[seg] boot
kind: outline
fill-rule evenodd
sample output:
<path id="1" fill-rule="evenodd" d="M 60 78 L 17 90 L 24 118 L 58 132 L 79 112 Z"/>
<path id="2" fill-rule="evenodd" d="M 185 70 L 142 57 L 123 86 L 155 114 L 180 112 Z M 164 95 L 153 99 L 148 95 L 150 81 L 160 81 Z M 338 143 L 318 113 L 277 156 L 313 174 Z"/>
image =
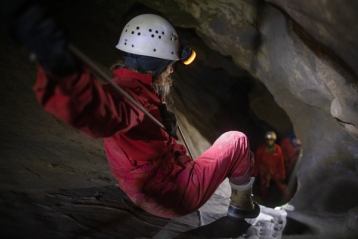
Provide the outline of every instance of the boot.
<path id="1" fill-rule="evenodd" d="M 250 181 L 246 184 L 238 185 L 231 182 L 230 183 L 232 190 L 231 200 L 230 205 L 228 209 L 228 216 L 238 218 L 254 218 L 258 216 L 260 212 L 260 208 L 258 204 L 257 203 L 253 201 L 252 188 L 254 181 L 255 177 L 251 177 Z"/>

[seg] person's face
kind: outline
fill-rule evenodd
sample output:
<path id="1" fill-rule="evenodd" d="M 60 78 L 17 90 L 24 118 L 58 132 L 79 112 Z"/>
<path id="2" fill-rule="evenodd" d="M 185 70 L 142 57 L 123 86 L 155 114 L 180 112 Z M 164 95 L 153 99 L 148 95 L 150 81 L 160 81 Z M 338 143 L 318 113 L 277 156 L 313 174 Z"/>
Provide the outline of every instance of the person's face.
<path id="1" fill-rule="evenodd" d="M 266 144 L 271 147 L 272 146 L 275 144 L 275 140 L 272 138 L 267 138 L 266 140 Z"/>

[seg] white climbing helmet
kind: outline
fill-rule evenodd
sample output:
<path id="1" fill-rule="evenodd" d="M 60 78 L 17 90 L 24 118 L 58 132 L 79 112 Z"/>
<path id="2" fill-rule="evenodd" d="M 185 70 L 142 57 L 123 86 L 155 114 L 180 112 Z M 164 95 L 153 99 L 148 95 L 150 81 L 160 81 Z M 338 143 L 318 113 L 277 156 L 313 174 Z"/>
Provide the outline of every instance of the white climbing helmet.
<path id="1" fill-rule="evenodd" d="M 275 132 L 273 131 L 268 131 L 265 136 L 266 141 L 267 140 L 271 140 L 276 141 L 277 140 L 277 136 Z"/>
<path id="2" fill-rule="evenodd" d="M 173 26 L 165 19 L 157 15 L 151 14 L 143 14 L 135 17 L 128 22 L 123 29 L 118 43 L 116 48 L 125 52 L 134 54 L 147 56 L 176 61 L 180 59 L 178 54 L 179 48 L 179 44 L 178 35 Z"/>

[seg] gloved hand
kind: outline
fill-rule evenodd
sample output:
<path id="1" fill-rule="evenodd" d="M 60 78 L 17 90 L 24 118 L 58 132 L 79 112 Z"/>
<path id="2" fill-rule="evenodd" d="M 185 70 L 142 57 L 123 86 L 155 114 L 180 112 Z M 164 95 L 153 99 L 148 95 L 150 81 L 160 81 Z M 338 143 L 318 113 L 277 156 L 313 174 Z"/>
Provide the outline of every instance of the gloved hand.
<path id="1" fill-rule="evenodd" d="M 43 7 L 35 3 L 28 4 L 19 11 L 12 18 L 10 25 L 10 30 L 13 36 L 32 52 L 35 54 L 37 59 L 47 72 L 60 76 L 65 76 L 74 73 L 80 69 L 80 64 L 68 50 L 68 43 L 62 31 L 58 28 L 53 20 L 47 16 Z"/>
<path id="2" fill-rule="evenodd" d="M 167 106 L 164 104 L 162 104 L 159 108 L 162 120 L 165 127 L 168 133 L 172 136 L 177 139 L 177 121 L 175 116 L 173 112 L 168 111 Z"/>

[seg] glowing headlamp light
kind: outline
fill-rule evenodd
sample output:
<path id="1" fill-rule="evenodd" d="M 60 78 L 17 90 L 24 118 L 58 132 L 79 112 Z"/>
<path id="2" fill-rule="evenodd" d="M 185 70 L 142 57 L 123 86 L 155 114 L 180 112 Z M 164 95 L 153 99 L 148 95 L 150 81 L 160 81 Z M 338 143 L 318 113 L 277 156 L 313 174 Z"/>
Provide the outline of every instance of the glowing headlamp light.
<path id="1" fill-rule="evenodd" d="M 268 132 L 265 137 L 267 141 L 268 140 L 274 140 L 274 142 L 277 138 L 276 134 L 275 133 L 271 131 L 272 132 Z"/>
<path id="2" fill-rule="evenodd" d="M 188 47 L 183 47 L 181 51 L 181 61 L 184 65 L 188 65 L 192 63 L 195 59 L 196 57 L 196 53 L 192 48 Z"/>

